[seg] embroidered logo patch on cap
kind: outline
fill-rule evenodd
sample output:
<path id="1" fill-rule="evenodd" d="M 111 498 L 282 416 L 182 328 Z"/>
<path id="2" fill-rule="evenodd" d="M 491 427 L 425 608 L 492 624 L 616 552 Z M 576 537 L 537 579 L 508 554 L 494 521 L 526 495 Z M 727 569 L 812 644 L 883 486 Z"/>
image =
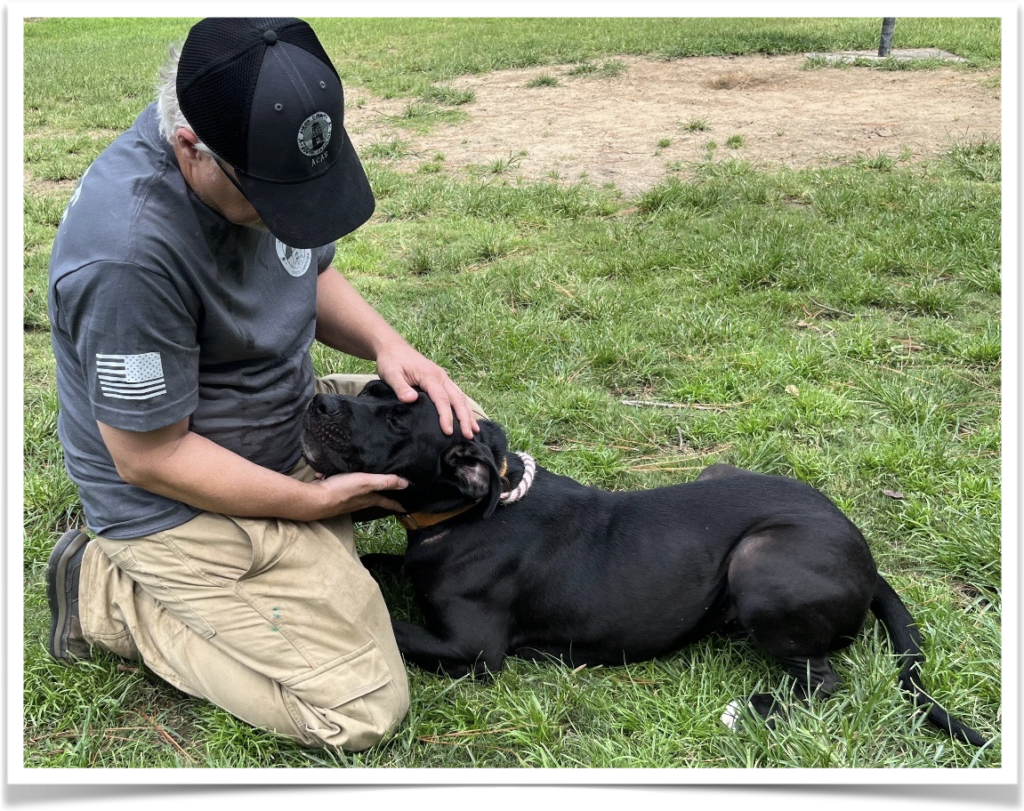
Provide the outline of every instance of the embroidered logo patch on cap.
<path id="1" fill-rule="evenodd" d="M 301 152 L 308 157 L 314 157 L 322 153 L 327 147 L 330 141 L 332 130 L 332 123 L 330 117 L 325 112 L 317 112 L 303 121 L 298 134 L 298 145 Z"/>

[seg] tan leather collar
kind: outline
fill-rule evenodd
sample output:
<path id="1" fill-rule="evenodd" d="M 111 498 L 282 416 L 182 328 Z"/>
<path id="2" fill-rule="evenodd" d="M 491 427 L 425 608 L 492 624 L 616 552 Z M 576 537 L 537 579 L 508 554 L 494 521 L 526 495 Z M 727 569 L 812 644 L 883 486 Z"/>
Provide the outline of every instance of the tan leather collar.
<path id="1" fill-rule="evenodd" d="M 434 525 L 465 512 L 479 504 L 479 500 L 455 510 L 441 513 L 416 513 L 395 515 L 399 522 L 409 531 L 425 528 Z"/>
<path id="2" fill-rule="evenodd" d="M 410 531 L 429 527 L 468 511 L 479 504 L 482 498 L 455 510 L 439 513 L 422 513 L 400 514 L 395 516 L 403 527 Z M 502 465 L 499 475 L 503 479 L 508 469 L 507 458 L 503 458 Z"/>

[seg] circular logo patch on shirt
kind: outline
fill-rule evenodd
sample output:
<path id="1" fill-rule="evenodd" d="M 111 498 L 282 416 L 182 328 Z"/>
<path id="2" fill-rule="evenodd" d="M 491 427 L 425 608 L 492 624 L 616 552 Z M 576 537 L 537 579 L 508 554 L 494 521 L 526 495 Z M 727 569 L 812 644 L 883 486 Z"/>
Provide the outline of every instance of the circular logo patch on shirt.
<path id="1" fill-rule="evenodd" d="M 297 249 L 291 247 L 276 239 L 276 245 L 277 253 L 282 265 L 289 274 L 294 277 L 299 277 L 305 274 L 310 267 L 312 254 L 311 249 Z"/>
<path id="2" fill-rule="evenodd" d="M 331 138 L 332 124 L 330 117 L 325 112 L 317 112 L 306 119 L 300 127 L 298 135 L 298 146 L 301 152 L 308 157 L 314 157 L 322 153 L 327 147 Z"/>

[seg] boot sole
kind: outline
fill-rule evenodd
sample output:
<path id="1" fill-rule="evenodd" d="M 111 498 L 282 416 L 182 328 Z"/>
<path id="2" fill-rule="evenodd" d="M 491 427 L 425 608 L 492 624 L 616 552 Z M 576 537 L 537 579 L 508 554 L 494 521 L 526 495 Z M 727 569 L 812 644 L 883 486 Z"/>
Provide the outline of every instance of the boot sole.
<path id="1" fill-rule="evenodd" d="M 49 559 L 46 575 L 47 589 L 47 598 L 52 617 L 49 639 L 49 652 L 54 659 L 63 662 L 70 661 L 63 636 L 68 620 L 68 602 L 65 582 L 69 563 L 73 558 L 91 539 L 83 532 L 77 529 L 66 532 L 56 543 Z"/>

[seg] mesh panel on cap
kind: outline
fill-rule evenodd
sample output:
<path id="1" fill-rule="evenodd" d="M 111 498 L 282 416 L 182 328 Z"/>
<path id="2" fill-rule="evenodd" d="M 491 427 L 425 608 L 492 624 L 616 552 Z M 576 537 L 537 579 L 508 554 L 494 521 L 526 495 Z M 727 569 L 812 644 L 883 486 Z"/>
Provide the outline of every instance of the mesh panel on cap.
<path id="1" fill-rule="evenodd" d="M 196 24 L 190 32 L 182 51 L 178 66 L 177 91 L 182 112 L 200 139 L 226 161 L 244 170 L 248 162 L 248 136 L 251 102 L 266 46 L 262 39 L 263 32 L 272 28 L 283 38 L 309 51 L 311 42 L 315 44 L 320 56 L 330 63 L 311 29 L 303 21 L 292 18 L 207 18 Z"/>
<path id="2" fill-rule="evenodd" d="M 249 49 L 234 61 L 206 74 L 202 82 L 198 82 L 179 99 L 184 114 L 201 140 L 226 161 L 243 169 L 247 166 L 248 157 L 247 152 L 250 107 L 255 85 L 263 55 L 262 49 Z"/>
<path id="3" fill-rule="evenodd" d="M 329 66 L 336 76 L 338 75 L 329 56 L 323 48 L 314 31 L 304 22 L 296 20 L 288 24 L 282 25 L 274 29 L 278 35 L 280 39 L 303 49 L 319 59 Z"/>
<path id="4" fill-rule="evenodd" d="M 196 24 L 190 31 L 182 51 L 179 65 L 177 86 L 180 93 L 192 82 L 197 79 L 201 80 L 201 72 L 233 59 L 242 51 L 254 45 L 257 41 L 251 21 L 228 18 L 207 18 Z"/>

